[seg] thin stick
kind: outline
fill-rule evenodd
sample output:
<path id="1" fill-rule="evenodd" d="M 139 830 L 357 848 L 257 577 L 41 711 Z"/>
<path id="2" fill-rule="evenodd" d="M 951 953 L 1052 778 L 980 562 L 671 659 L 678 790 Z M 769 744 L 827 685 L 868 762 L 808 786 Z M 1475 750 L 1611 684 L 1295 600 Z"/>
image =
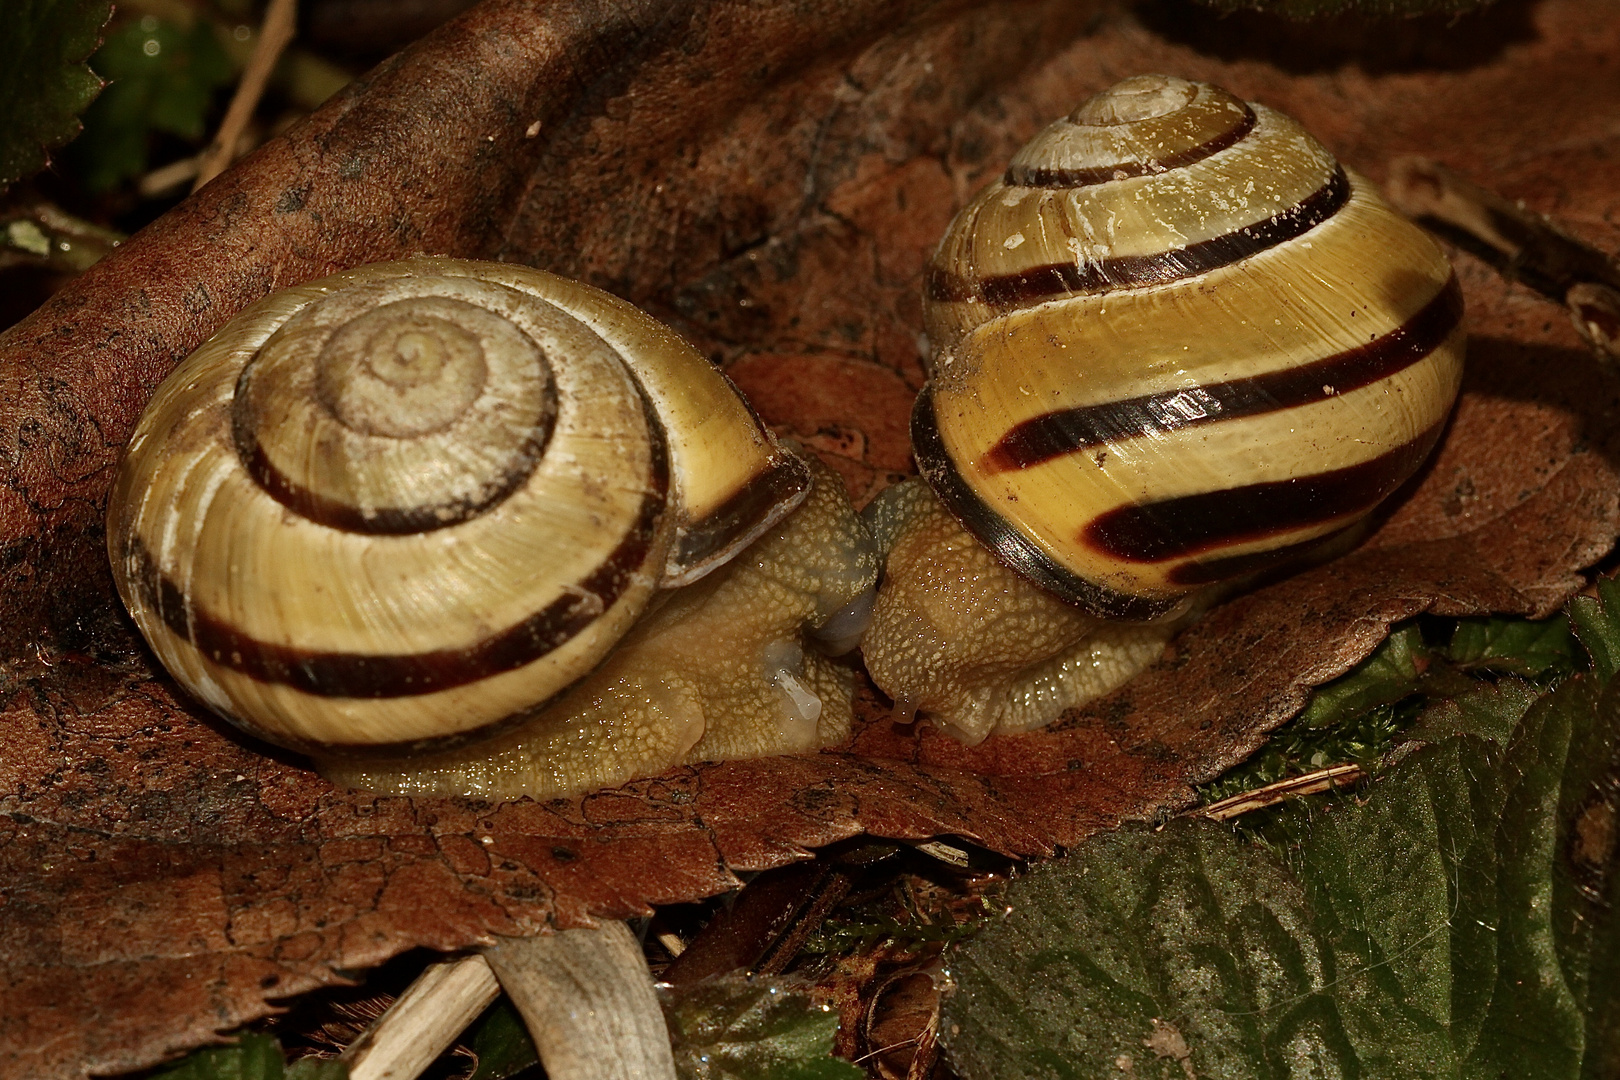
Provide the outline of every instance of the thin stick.
<path id="1" fill-rule="evenodd" d="M 1248 812 L 1270 806 L 1286 800 L 1354 784 L 1366 775 L 1356 764 L 1341 764 L 1277 782 L 1214 802 L 1194 813 L 1220 821 L 1226 821 Z"/>
<path id="2" fill-rule="evenodd" d="M 373 1025 L 343 1052 L 340 1059 L 348 1066 L 350 1080 L 414 1080 L 446 1050 L 463 1030 L 499 996 L 500 986 L 489 964 L 481 954 L 431 964 Z"/>
<path id="3" fill-rule="evenodd" d="M 192 190 L 196 191 L 229 166 L 234 159 L 240 138 L 258 104 L 281 53 L 294 37 L 296 20 L 296 0 L 270 0 L 256 44 L 215 138 L 200 156 L 197 177 Z"/>
<path id="4" fill-rule="evenodd" d="M 850 890 L 855 877 L 851 868 L 824 859 L 779 867 L 754 879 L 739 894 L 734 904 L 715 916 L 662 973 L 662 980 L 678 987 L 740 968 L 758 974 L 775 974 L 785 969 L 807 937 Z"/>
<path id="5" fill-rule="evenodd" d="M 137 182 L 137 192 L 144 198 L 161 198 L 192 182 L 197 177 L 203 154 L 199 153 L 190 157 L 182 158 L 150 171 Z M 255 148 L 262 140 L 263 133 L 251 124 L 238 139 L 233 159 L 239 158 Z"/>
<path id="6" fill-rule="evenodd" d="M 484 952 L 505 990 L 526 1021 L 549 1080 L 675 1080 L 675 1070 L 668 1032 L 641 946 L 624 922 L 606 922 L 594 929 L 573 929 L 531 938 L 503 938 Z"/>

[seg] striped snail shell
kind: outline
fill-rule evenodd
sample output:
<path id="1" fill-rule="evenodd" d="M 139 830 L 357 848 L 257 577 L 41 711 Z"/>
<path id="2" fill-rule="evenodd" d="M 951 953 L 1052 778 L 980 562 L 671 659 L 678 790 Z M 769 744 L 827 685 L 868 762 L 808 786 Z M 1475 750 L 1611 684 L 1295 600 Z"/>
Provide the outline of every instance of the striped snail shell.
<path id="1" fill-rule="evenodd" d="M 597 665 L 641 612 L 656 587 L 695 581 L 781 518 L 803 498 L 810 479 L 804 463 L 777 445 L 727 379 L 671 331 L 622 301 L 587 286 L 523 267 L 430 258 L 367 266 L 276 293 L 243 312 L 173 371 L 142 416 L 118 473 L 108 510 L 108 545 L 119 591 L 160 660 L 188 690 L 229 719 L 272 742 L 300 749 L 389 751 L 465 738 L 549 699 Z"/>
<path id="2" fill-rule="evenodd" d="M 1461 294 L 1443 252 L 1290 118 L 1205 84 L 1152 74 L 1124 80 L 1041 132 L 955 219 L 926 272 L 925 320 L 935 351 L 930 380 L 916 403 L 911 431 L 920 471 L 958 520 L 1007 566 L 1060 597 L 1100 615 L 1142 619 L 1159 616 L 1196 588 L 1251 573 L 1304 550 L 1362 518 L 1413 474 L 1435 445 L 1459 387 L 1464 345 Z"/>

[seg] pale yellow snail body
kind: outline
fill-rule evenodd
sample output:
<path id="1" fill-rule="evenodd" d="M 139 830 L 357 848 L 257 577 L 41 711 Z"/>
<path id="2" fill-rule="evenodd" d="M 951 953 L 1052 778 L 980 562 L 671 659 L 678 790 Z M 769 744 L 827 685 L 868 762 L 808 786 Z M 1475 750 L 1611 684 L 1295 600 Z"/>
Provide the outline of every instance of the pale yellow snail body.
<path id="1" fill-rule="evenodd" d="M 1461 295 L 1443 252 L 1289 118 L 1208 85 L 1144 75 L 1113 86 L 1043 132 L 956 218 L 928 268 L 924 314 L 935 355 L 911 427 L 920 471 L 940 502 L 902 490 L 872 513 L 891 560 L 863 652 L 879 686 L 968 740 L 1041 725 L 1149 664 L 1191 596 L 1334 545 L 1415 472 L 1437 441 L 1460 384 L 1464 344 Z"/>
<path id="2" fill-rule="evenodd" d="M 601 665 L 646 614 L 787 522 L 812 485 L 809 467 L 773 439 L 728 381 L 676 335 L 633 307 L 595 289 L 526 268 L 440 258 L 368 266 L 277 293 L 246 310 L 174 371 L 139 422 L 109 500 L 109 550 L 120 593 L 160 659 L 181 684 L 220 714 L 269 741 L 311 753 L 335 771 L 349 758 L 398 759 L 516 731 Z M 579 721 L 576 743 L 604 746 L 613 766 L 506 771 L 501 787 L 478 786 L 479 795 L 566 794 L 684 762 L 712 723 L 735 722 L 755 734 L 750 745 L 772 753 L 770 731 L 784 730 L 780 749 L 807 749 L 804 725 L 781 724 L 782 710 L 746 718 L 703 707 L 701 695 L 679 734 L 647 733 L 657 752 L 634 754 L 613 745 L 628 729 Z M 762 624 L 753 674 L 781 704 L 787 679 L 812 678 L 764 645 L 791 644 L 861 592 L 877 575 L 871 544 L 858 529 L 831 536 L 825 558 L 840 565 L 799 621 Z M 771 606 L 771 598 L 736 596 L 738 612 Z M 639 724 L 658 726 L 658 710 L 643 710 Z M 840 737 L 836 699 L 826 728 Z M 656 683 L 657 671 L 636 670 L 632 677 Z"/>

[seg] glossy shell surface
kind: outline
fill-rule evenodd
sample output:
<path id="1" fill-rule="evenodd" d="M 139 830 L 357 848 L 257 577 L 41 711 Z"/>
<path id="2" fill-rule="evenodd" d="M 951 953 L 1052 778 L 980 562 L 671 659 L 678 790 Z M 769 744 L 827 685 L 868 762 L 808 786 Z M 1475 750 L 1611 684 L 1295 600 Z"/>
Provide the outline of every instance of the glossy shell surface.
<path id="1" fill-rule="evenodd" d="M 1210 86 L 1163 76 L 1138 76 L 1096 96 L 1039 135 L 956 219 L 929 267 L 924 308 L 934 353 L 932 377 L 913 414 L 913 440 L 921 472 L 960 521 L 1014 571 L 1100 615 L 1152 619 L 1202 585 L 1242 576 L 1309 549 L 1365 516 L 1416 471 L 1437 441 L 1459 387 L 1464 347 L 1461 295 L 1443 252 L 1288 117 Z"/>
<path id="2" fill-rule="evenodd" d="M 178 367 L 150 402 L 121 465 L 109 508 L 109 552 L 122 597 L 165 666 L 194 694 L 232 721 L 274 742 L 298 748 L 400 749 L 489 729 L 551 698 L 594 667 L 636 620 L 656 587 L 698 579 L 790 511 L 809 487 L 806 466 L 775 443 L 726 378 L 672 332 L 631 306 L 595 289 L 527 268 L 443 259 L 372 265 L 279 292 L 244 311 Z"/>

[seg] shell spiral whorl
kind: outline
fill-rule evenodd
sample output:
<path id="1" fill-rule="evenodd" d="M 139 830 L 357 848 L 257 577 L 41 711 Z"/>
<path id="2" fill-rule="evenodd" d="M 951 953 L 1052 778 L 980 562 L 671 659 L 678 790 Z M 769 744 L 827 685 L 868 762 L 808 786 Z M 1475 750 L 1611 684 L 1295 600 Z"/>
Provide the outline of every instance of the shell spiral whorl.
<path id="1" fill-rule="evenodd" d="M 364 267 L 276 294 L 246 310 L 174 371 L 143 416 L 119 472 L 109 507 L 109 549 L 121 594 L 167 669 L 218 712 L 271 741 L 297 748 L 399 749 L 486 730 L 551 698 L 595 666 L 637 618 L 656 586 L 698 577 L 794 507 L 809 485 L 805 465 L 776 445 L 723 377 L 679 338 L 634 308 L 597 290 L 525 268 L 441 258 Z"/>
<path id="2" fill-rule="evenodd" d="M 517 320 L 534 321 L 544 313 L 501 287 L 453 277 L 429 284 L 421 279 L 400 279 L 325 296 L 307 306 L 270 337 L 241 371 L 232 408 L 233 438 L 242 461 L 264 489 L 296 514 L 352 532 L 407 534 L 463 521 L 488 509 L 527 479 L 540 460 L 556 419 L 556 390 L 551 366 L 534 336 Z M 579 334 L 566 335 L 557 344 L 577 350 Z"/>
<path id="3" fill-rule="evenodd" d="M 1462 297 L 1443 252 L 1289 118 L 1210 86 L 1163 76 L 1139 76 L 1099 94 L 1037 136 L 954 221 L 926 274 L 925 320 L 935 349 L 932 376 L 913 413 L 913 440 L 921 472 L 963 525 L 1020 575 L 1100 615 L 1147 619 L 1172 609 L 1187 591 L 1268 566 L 1353 524 L 1413 475 L 1437 440 L 1461 380 Z"/>

